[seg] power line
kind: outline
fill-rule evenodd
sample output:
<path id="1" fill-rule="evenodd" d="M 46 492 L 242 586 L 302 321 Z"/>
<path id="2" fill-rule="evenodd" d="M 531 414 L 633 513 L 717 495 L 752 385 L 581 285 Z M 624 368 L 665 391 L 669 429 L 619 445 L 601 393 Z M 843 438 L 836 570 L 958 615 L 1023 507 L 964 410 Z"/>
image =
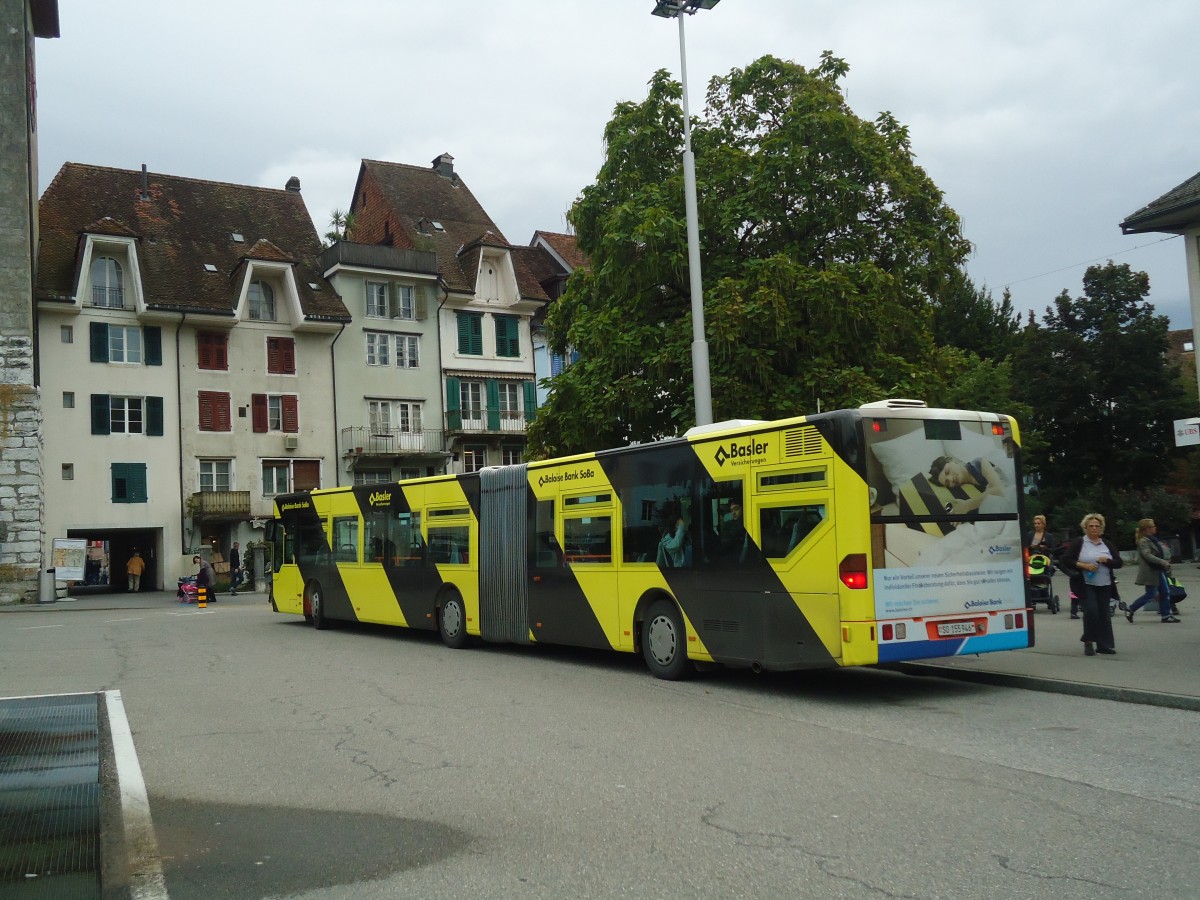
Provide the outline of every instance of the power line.
<path id="1" fill-rule="evenodd" d="M 1038 279 L 1100 261 L 1109 259 L 1138 250 L 1182 237 L 1181 235 L 1168 235 L 1168 236 L 1152 242 L 1126 249 L 1045 272 L 1038 275 L 1030 276 L 1008 282 L 1002 286 L 1008 288 L 1015 284 Z"/>

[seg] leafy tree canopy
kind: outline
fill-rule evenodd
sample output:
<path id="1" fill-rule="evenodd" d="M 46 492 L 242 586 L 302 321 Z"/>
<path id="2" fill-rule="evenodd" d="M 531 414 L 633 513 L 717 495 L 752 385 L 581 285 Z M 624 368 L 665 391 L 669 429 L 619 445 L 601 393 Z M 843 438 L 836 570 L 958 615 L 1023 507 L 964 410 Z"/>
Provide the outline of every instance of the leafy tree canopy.
<path id="1" fill-rule="evenodd" d="M 940 345 L 949 345 L 973 352 L 983 359 L 999 361 L 1009 356 L 1018 346 L 1021 330 L 1020 316 L 1013 308 L 1010 291 L 1005 291 L 998 305 L 986 288 L 976 288 L 965 275 L 959 275 L 948 289 L 935 298 L 933 321 L 934 341 Z"/>
<path id="2" fill-rule="evenodd" d="M 1013 394 L 1031 408 L 1029 426 L 1037 432 L 1039 450 L 1027 456 L 1027 468 L 1038 473 L 1045 500 L 1051 506 L 1086 496 L 1093 510 L 1112 510 L 1120 490 L 1144 491 L 1163 482 L 1170 464 L 1167 451 L 1173 447 L 1173 420 L 1190 414 L 1196 402 L 1187 396 L 1175 368 L 1165 359 L 1169 322 L 1144 302 L 1149 290 L 1148 275 L 1111 263 L 1087 268 L 1083 281 L 1084 296 L 1073 298 L 1064 290 L 1046 312 L 1040 325 L 1032 320 L 1014 357 Z"/>
<path id="3" fill-rule="evenodd" d="M 944 377 L 956 361 L 938 360 L 931 333 L 932 301 L 961 283 L 959 269 L 969 250 L 956 214 L 943 201 L 942 193 L 914 160 L 906 129 L 886 112 L 870 123 L 851 112 L 838 86 L 849 67 L 827 52 L 814 70 L 768 56 L 710 83 L 706 110 L 693 129 L 714 418 L 772 418 L 866 402 L 891 395 L 928 396 L 945 390 Z M 568 215 L 591 266 L 577 270 L 548 316 L 547 331 L 554 350 L 577 349 L 581 360 L 555 379 L 553 392 L 528 433 L 534 454 L 558 454 L 651 439 L 682 430 L 693 422 L 690 302 L 682 170 L 683 128 L 680 85 L 661 70 L 652 77 L 645 101 L 620 103 L 605 131 L 606 156 L 601 170 Z"/>

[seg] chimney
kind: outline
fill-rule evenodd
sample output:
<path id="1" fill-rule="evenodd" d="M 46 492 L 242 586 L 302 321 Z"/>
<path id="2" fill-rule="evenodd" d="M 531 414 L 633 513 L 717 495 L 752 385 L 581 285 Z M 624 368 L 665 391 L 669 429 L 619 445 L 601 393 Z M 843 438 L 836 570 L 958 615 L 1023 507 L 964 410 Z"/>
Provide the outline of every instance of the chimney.
<path id="1" fill-rule="evenodd" d="M 290 192 L 297 193 L 301 193 L 301 184 L 299 178 L 296 176 L 292 176 L 286 181 L 285 189 Z"/>
<path id="2" fill-rule="evenodd" d="M 433 167 L 438 173 L 444 177 L 454 180 L 455 178 L 453 163 L 454 158 L 449 153 L 443 153 L 433 160 Z"/>
<path id="3" fill-rule="evenodd" d="M 141 166 L 141 200 L 146 201 L 150 200 L 150 196 L 148 190 L 148 179 L 147 166 L 144 162 Z"/>

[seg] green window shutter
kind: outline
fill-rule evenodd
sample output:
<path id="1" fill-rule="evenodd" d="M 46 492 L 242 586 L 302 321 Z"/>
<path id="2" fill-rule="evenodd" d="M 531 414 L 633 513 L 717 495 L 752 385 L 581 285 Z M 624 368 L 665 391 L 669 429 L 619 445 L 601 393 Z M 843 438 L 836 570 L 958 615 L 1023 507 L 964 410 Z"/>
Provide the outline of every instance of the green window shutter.
<path id="1" fill-rule="evenodd" d="M 397 317 L 399 310 L 399 305 L 398 286 L 392 282 L 386 283 L 387 305 L 387 315 L 392 318 Z"/>
<path id="2" fill-rule="evenodd" d="M 162 353 L 161 328 L 157 326 L 148 326 L 143 329 L 144 358 L 147 366 L 162 366 Z"/>
<path id="3" fill-rule="evenodd" d="M 470 341 L 469 322 L 468 315 L 459 311 L 456 315 L 456 319 L 458 335 L 458 353 L 469 353 L 468 349 Z"/>
<path id="4" fill-rule="evenodd" d="M 162 436 L 164 432 L 164 402 L 162 397 L 149 396 L 145 398 L 146 406 L 146 420 L 147 434 L 151 436 Z"/>
<path id="5" fill-rule="evenodd" d="M 447 421 L 446 428 L 454 430 L 461 430 L 462 425 L 460 387 L 460 380 L 455 377 L 446 377 L 446 411 Z"/>
<path id="6" fill-rule="evenodd" d="M 145 503 L 148 499 L 146 465 L 142 463 L 111 463 L 112 503 Z"/>
<path id="7" fill-rule="evenodd" d="M 128 464 L 130 472 L 131 502 L 146 503 L 148 498 L 146 464 Z"/>
<path id="8" fill-rule="evenodd" d="M 537 403 L 536 385 L 534 381 L 523 382 L 524 402 L 524 416 L 527 423 L 533 420 L 536 413 Z"/>
<path id="9" fill-rule="evenodd" d="M 496 326 L 496 347 L 497 356 L 506 357 L 519 357 L 520 353 L 519 328 L 517 317 L 496 315 L 494 319 Z"/>
<path id="10" fill-rule="evenodd" d="M 95 435 L 106 435 L 110 433 L 110 395 L 104 394 L 92 394 L 91 399 L 91 433 Z"/>
<path id="11" fill-rule="evenodd" d="M 488 430 L 500 430 L 499 394 L 498 382 L 494 379 L 486 379 L 485 384 L 487 426 Z"/>
<path id="12" fill-rule="evenodd" d="M 482 355 L 482 315 L 477 313 L 457 312 L 458 341 L 458 352 L 465 355 Z"/>
<path id="13" fill-rule="evenodd" d="M 430 304 L 430 295 L 433 291 L 432 286 L 420 284 L 414 288 L 414 316 L 416 320 L 422 321 L 426 319 L 428 315 L 428 308 Z"/>
<path id="14" fill-rule="evenodd" d="M 108 324 L 101 322 L 90 322 L 90 361 L 95 362 L 109 362 L 108 338 Z"/>

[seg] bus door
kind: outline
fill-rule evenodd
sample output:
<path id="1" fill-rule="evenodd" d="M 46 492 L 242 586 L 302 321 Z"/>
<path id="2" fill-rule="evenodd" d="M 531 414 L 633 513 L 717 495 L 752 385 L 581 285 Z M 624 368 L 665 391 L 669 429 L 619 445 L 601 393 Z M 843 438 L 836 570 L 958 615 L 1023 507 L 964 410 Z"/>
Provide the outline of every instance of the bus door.
<path id="1" fill-rule="evenodd" d="M 841 657 L 841 625 L 839 567 L 836 528 L 836 506 L 829 463 L 819 461 L 782 469 L 759 470 L 754 474 L 751 502 L 751 529 L 756 535 L 763 560 L 770 566 L 805 624 L 793 623 L 790 611 L 777 611 L 782 618 L 768 633 L 768 639 L 781 641 L 774 651 L 783 660 L 793 655 L 805 662 Z M 811 646 L 814 636 L 821 646 Z"/>
<path id="2" fill-rule="evenodd" d="M 529 518 L 529 626 L 534 640 L 571 645 L 602 648 L 617 646 L 615 634 L 617 627 L 613 531 L 614 509 L 611 491 L 536 500 L 534 512 Z"/>

